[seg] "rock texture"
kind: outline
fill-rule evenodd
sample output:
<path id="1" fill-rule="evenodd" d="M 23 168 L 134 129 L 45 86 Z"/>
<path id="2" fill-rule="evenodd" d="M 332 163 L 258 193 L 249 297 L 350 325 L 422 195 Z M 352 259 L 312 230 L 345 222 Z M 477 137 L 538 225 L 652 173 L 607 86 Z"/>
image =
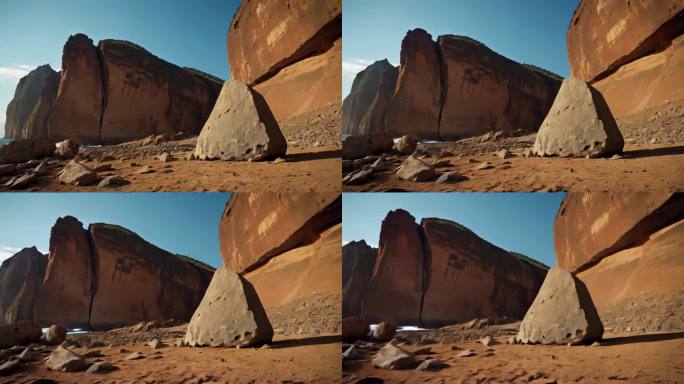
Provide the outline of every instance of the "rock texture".
<path id="1" fill-rule="evenodd" d="M 558 265 L 574 273 L 585 282 L 597 305 L 601 308 L 626 298 L 635 297 L 643 293 L 676 291 L 683 286 L 679 277 L 684 269 L 677 250 L 681 245 L 684 222 L 684 196 L 680 193 L 572 193 L 567 195 L 559 209 L 554 227 L 554 244 Z"/>
<path id="2" fill-rule="evenodd" d="M 386 110 L 395 88 L 398 75 L 398 68 L 392 65 L 385 59 L 372 64 L 357 74 L 353 82 L 350 94 L 344 99 L 342 111 L 342 133 L 348 135 L 363 135 L 378 131 L 385 131 Z"/>
<path id="3" fill-rule="evenodd" d="M 46 136 L 41 136 L 29 139 L 14 140 L 0 148 L 0 164 L 6 163 L 11 164 L 17 164 L 26 162 L 30 160 L 35 160 L 50 156 L 54 153 L 56 148 L 55 143 L 52 139 Z"/>
<path id="4" fill-rule="evenodd" d="M 221 81 L 194 70 L 182 68 L 161 59 L 133 43 L 117 40 L 102 40 L 96 48 L 86 35 L 78 34 L 70 37 L 64 47 L 61 77 L 58 93 L 50 114 L 48 131 L 50 136 L 60 141 L 69 138 L 80 144 L 113 144 L 143 138 L 150 135 L 171 132 L 198 133 L 210 112 L 218 95 Z"/>
<path id="5" fill-rule="evenodd" d="M 47 263 L 47 257 L 34 247 L 23 249 L 3 262 L 0 268 L 0 324 L 12 324 L 21 321 L 34 319 L 34 305 Z"/>
<path id="6" fill-rule="evenodd" d="M 47 64 L 33 70 L 19 81 L 15 91 L 14 97 L 7 106 L 5 128 L 5 138 L 12 139 L 26 139 L 48 135 L 48 116 L 57 91 L 60 75 Z"/>
<path id="7" fill-rule="evenodd" d="M 19 322 L 7 325 L 0 325 L 0 349 L 8 348 L 17 345 L 27 344 L 31 342 L 38 342 L 42 334 L 42 331 L 40 327 L 36 322 L 29 320 L 19 321 Z"/>
<path id="8" fill-rule="evenodd" d="M 273 330 L 265 311 L 253 286 L 245 279 L 229 269 L 222 267 L 215 272 L 211 282 L 202 300 L 189 323 L 184 343 L 191 346 L 232 347 L 243 347 L 256 346 L 270 342 L 273 336 Z"/>
<path id="9" fill-rule="evenodd" d="M 342 143 L 342 157 L 345 159 L 351 159 L 389 152 L 393 147 L 394 143 L 392 138 L 387 132 L 377 131 L 366 135 L 353 135 L 345 138 Z"/>
<path id="10" fill-rule="evenodd" d="M 276 2 L 244 1 L 233 17 L 228 34 L 227 47 L 232 79 L 239 80 L 253 87 L 263 95 L 279 121 L 316 111 L 331 103 L 339 104 L 341 91 L 341 67 L 342 5 L 340 0 L 325 0 L 321 1 Z"/>
<path id="11" fill-rule="evenodd" d="M 342 313 L 343 318 L 360 315 L 365 291 L 372 276 L 377 256 L 377 250 L 367 245 L 365 241 L 353 241 L 344 245 L 342 249 L 342 278 L 343 290 Z"/>
<path id="12" fill-rule="evenodd" d="M 86 231 L 77 219 L 68 216 L 58 219 L 51 233 L 49 261 L 35 307 L 35 318 L 42 326 L 57 323 L 70 328 L 107 329 L 145 321 L 174 319 L 188 320 L 202 297 L 212 275 L 211 268 L 189 258 L 169 253 L 145 241 L 134 233 L 118 226 L 106 224 L 91 224 Z"/>
<path id="13" fill-rule="evenodd" d="M 586 286 L 569 272 L 559 267 L 553 267 L 549 271 L 543 284 L 521 324 L 517 340 L 523 343 L 562 344 L 575 344 L 588 343 L 601 339 L 604 329 Z"/>
<path id="14" fill-rule="evenodd" d="M 231 160 L 259 160 L 270 159 L 285 155 L 287 144 L 281 131 L 267 104 L 259 94 L 240 81 L 234 80 L 227 80 L 224 85 L 217 101 L 199 136 L 194 154 L 198 158 L 204 160 L 212 159 Z"/>
<path id="15" fill-rule="evenodd" d="M 467 321 L 474 318 L 503 317 L 522 318 L 543 282 L 547 267 L 522 255 L 501 249 L 487 242 L 466 228 L 454 222 L 433 218 L 424 218 L 418 226 L 410 214 L 403 210 L 390 211 L 382 224 L 378 251 L 373 273 L 363 292 L 356 295 L 350 290 L 351 295 L 343 297 L 344 308 L 361 308 L 359 315 L 366 317 L 373 322 L 387 321 L 401 325 L 419 325 L 435 327 Z M 348 276 L 349 282 L 356 276 Z"/>
<path id="16" fill-rule="evenodd" d="M 534 144 L 533 151 L 540 156 L 583 157 L 588 156 L 593 157 L 623 152 L 624 140 L 610 111 L 602 96 L 590 85 L 576 78 L 570 77 L 564 80 L 551 109 L 541 125 Z"/>
<path id="17" fill-rule="evenodd" d="M 616 117 L 628 115 L 675 100 L 681 100 L 684 93 L 684 55 L 682 33 L 684 29 L 684 2 L 680 0 L 649 0 L 626 4 L 620 1 L 583 0 L 575 11 L 567 35 L 568 58 L 573 76 L 592 83 L 603 95 Z"/>

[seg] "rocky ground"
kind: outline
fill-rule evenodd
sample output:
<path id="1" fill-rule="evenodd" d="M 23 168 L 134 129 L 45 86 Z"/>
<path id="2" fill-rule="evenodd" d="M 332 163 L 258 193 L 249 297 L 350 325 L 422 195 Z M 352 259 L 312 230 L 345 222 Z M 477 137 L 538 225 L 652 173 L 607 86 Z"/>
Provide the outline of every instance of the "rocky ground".
<path id="1" fill-rule="evenodd" d="M 55 347 L 42 344 L 29 344 L 32 356 L 10 372 L 0 375 L 0 383 L 81 383 L 86 382 L 109 383 L 272 383 L 323 383 L 340 382 L 339 336 L 332 334 L 301 334 L 293 335 L 277 334 L 271 345 L 255 349 L 176 347 L 177 343 L 185 334 L 186 324 L 149 322 L 105 332 L 69 335 L 63 345 L 85 357 L 87 365 L 103 361 L 113 364 L 117 368 L 107 373 L 67 372 L 48 371 L 43 361 Z M 25 350 L 26 346 L 18 346 L 0 351 L 0 363 Z M 161 343 L 155 348 L 148 344 L 156 339 Z M 260 368 L 255 369 L 255 361 Z"/>
<path id="2" fill-rule="evenodd" d="M 292 302 L 271 309 L 267 309 L 267 314 L 276 334 L 337 334 L 341 333 L 341 294 L 318 294 L 303 299 L 293 300 Z"/>
<path id="3" fill-rule="evenodd" d="M 31 174 L 35 176 L 24 187 L 15 189 L 34 191 L 233 191 L 271 190 L 281 192 L 294 191 L 339 191 L 340 169 L 339 146 L 321 145 L 307 148 L 289 147 L 287 157 L 267 162 L 235 162 L 188 160 L 196 144 L 196 137 L 160 135 L 136 141 L 112 146 L 82 147 L 76 159 L 97 172 L 96 181 L 89 185 L 81 186 L 59 183 L 58 174 L 70 160 L 54 157 L 31 161 L 18 165 L 17 169 L 0 175 L 0 192 L 11 189 L 7 184 L 16 176 Z M 105 177 L 116 175 L 123 178 L 123 185 L 104 187 L 97 186 Z M 320 143 L 328 143 L 332 141 L 321 139 Z"/>
<path id="4" fill-rule="evenodd" d="M 455 142 L 439 143 L 420 143 L 417 150 L 420 159 L 435 166 L 436 174 L 454 173 L 452 181 L 436 182 L 437 178 L 422 182 L 400 180 L 394 170 L 409 156 L 392 153 L 343 163 L 345 176 L 352 172 L 369 167 L 381 157 L 380 163 L 366 179 L 359 183 L 344 185 L 343 191 L 497 191 L 501 192 L 520 191 L 608 191 L 612 190 L 635 191 L 684 190 L 684 103 L 669 103 L 664 106 L 617 120 L 626 142 L 623 155 L 606 158 L 575 158 L 527 157 L 535 139 L 535 133 L 518 132 L 510 136 L 488 134 Z"/>
<path id="5" fill-rule="evenodd" d="M 318 147 L 322 146 L 339 148 L 341 145 L 341 133 L 340 129 L 341 115 L 341 106 L 338 104 L 332 104 L 325 108 L 305 115 L 280 122 L 281 129 L 288 143 L 288 146 L 292 148 L 301 148 Z"/>

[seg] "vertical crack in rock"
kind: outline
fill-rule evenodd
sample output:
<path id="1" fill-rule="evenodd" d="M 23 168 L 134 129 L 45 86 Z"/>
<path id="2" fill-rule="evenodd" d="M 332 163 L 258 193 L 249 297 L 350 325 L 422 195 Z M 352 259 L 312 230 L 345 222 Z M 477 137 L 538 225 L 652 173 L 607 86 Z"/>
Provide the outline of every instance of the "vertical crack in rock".
<path id="1" fill-rule="evenodd" d="M 107 74 L 105 60 L 101 49 L 100 49 L 99 43 L 95 48 L 97 57 L 100 70 L 101 90 L 101 106 L 99 124 L 98 131 L 99 129 L 98 137 L 101 145 L 103 144 L 102 131 L 104 115 L 107 103 L 106 93 L 107 85 L 107 80 L 106 78 Z"/>
<path id="2" fill-rule="evenodd" d="M 441 128 L 442 112 L 444 107 L 446 103 L 447 92 L 448 86 L 448 72 L 446 68 L 446 61 L 445 63 L 443 52 L 439 43 L 439 36 L 434 44 L 437 54 L 439 67 L 440 87 L 439 107 L 437 125 L 437 138 L 442 141 L 441 132 L 440 133 Z"/>
<path id="3" fill-rule="evenodd" d="M 424 325 L 423 320 L 423 307 L 426 293 L 430 283 L 432 262 L 431 251 L 429 243 L 426 238 L 424 230 L 422 225 L 416 223 L 418 230 L 419 237 L 421 241 L 422 257 L 422 265 L 423 269 L 422 278 L 422 290 L 418 317 L 419 321 L 419 325 L 422 327 Z"/>
<path id="4" fill-rule="evenodd" d="M 90 330 L 94 330 L 93 324 L 91 322 L 92 317 L 93 303 L 98 284 L 97 279 L 97 274 L 99 267 L 98 257 L 93 237 L 90 231 L 90 227 L 86 230 L 84 229 L 88 243 L 89 247 L 89 252 L 91 272 L 91 284 L 89 305 L 88 312 L 88 326 Z"/>

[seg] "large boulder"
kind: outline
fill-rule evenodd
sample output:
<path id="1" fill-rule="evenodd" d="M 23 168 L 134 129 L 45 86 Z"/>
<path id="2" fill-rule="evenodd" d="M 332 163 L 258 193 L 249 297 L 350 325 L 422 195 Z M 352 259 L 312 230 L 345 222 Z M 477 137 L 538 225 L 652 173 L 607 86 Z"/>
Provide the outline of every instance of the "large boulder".
<path id="1" fill-rule="evenodd" d="M 18 140 L 14 140 L 0 148 L 0 164 L 5 163 L 16 164 L 26 162 L 30 160 L 41 159 L 50 156 L 55 152 L 56 146 L 54 141 L 50 138 L 46 136 L 39 136 L 34 138 Z"/>
<path id="2" fill-rule="evenodd" d="M 399 70 L 385 59 L 372 64 L 356 75 L 349 95 L 344 99 L 342 111 L 342 133 L 348 135 L 360 135 L 367 134 L 377 131 L 385 131 L 385 112 L 394 92 Z"/>
<path id="3" fill-rule="evenodd" d="M 219 238 L 224 265 L 239 273 L 249 272 L 264 264 L 272 258 L 289 250 L 317 240 L 323 230 L 341 222 L 341 196 L 337 193 L 305 193 L 299 194 L 251 193 L 233 194 L 224 210 L 219 226 Z"/>
<path id="4" fill-rule="evenodd" d="M 362 305 L 362 314 L 373 322 L 388 321 L 401 325 L 416 325 L 420 323 L 421 304 L 424 290 L 423 271 L 424 267 L 423 246 L 418 227 L 413 216 L 404 210 L 399 209 L 394 211 L 390 211 L 382 223 L 378 250 L 375 268 L 370 281 L 367 286 Z"/>
<path id="5" fill-rule="evenodd" d="M 369 282 L 373 273 L 377 255 L 377 250 L 367 245 L 365 240 L 349 242 L 342 247 L 342 281 L 343 285 L 342 304 L 342 318 L 361 315 L 362 302 Z"/>
<path id="6" fill-rule="evenodd" d="M 190 321 L 184 340 L 185 344 L 191 346 L 234 347 L 249 347 L 271 342 L 273 335 L 273 330 L 265 311 L 253 286 L 245 279 L 236 273 L 222 266 L 222 268 L 217 269 L 202 300 Z"/>
<path id="7" fill-rule="evenodd" d="M 407 157 L 397 169 L 396 173 L 399 179 L 418 182 L 423 182 L 433 180 L 438 176 L 435 166 L 420 159 L 413 155 Z"/>
<path id="8" fill-rule="evenodd" d="M 442 140 L 455 140 L 466 137 L 482 135 L 493 130 L 511 133 L 516 130 L 536 131 L 550 109 L 562 79 L 556 75 L 532 66 L 520 64 L 496 53 L 480 42 L 464 36 L 446 35 L 438 37 L 438 43 L 442 68 L 442 105 L 439 124 L 438 135 Z"/>
<path id="9" fill-rule="evenodd" d="M 7 106 L 5 128 L 5 138 L 14 139 L 26 139 L 48 134 L 47 129 L 48 122 L 47 117 L 51 106 L 56 94 L 59 81 L 59 74 L 46 64 L 38 67 L 30 72 L 19 81 L 13 98 Z"/>
<path id="10" fill-rule="evenodd" d="M 604 329 L 586 286 L 569 272 L 559 267 L 553 267 L 549 271 L 538 294 L 521 323 L 519 332 L 516 338 L 519 342 L 526 343 L 555 344 L 577 344 L 588 343 L 601 339 Z"/>
<path id="11" fill-rule="evenodd" d="M 101 72 L 101 63 L 98 57 L 98 52 L 91 39 L 83 34 L 77 34 L 69 37 L 63 48 L 61 78 L 57 95 L 49 117 L 49 124 L 48 129 L 50 137 L 58 141 L 70 138 L 80 144 L 100 144 L 100 126 L 103 109 L 103 80 Z"/>
<path id="12" fill-rule="evenodd" d="M 233 17 L 228 34 L 227 47 L 232 79 L 236 79 L 255 87 L 265 98 L 279 121 L 320 109 L 327 104 L 340 102 L 341 86 L 341 65 L 342 5 L 340 0 L 307 1 L 293 3 L 273 2 L 243 2 Z"/>
<path id="13" fill-rule="evenodd" d="M 23 249 L 11 257 L 3 261 L 0 267 L 0 324 L 10 324 L 25 320 L 34 320 L 34 305 L 47 263 L 47 257 L 34 247 Z"/>
<path id="14" fill-rule="evenodd" d="M 423 139 L 438 139 L 442 81 L 440 73 L 441 64 L 437 45 L 432 39 L 431 35 L 422 29 L 409 30 L 402 41 L 399 72 L 395 90 L 386 112 L 386 129 L 394 138 L 408 133 Z"/>
<path id="15" fill-rule="evenodd" d="M 370 331 L 370 322 L 366 318 L 359 316 L 350 316 L 348 317 L 343 317 L 342 322 L 342 340 L 349 342 L 353 342 L 357 340 L 361 340 L 366 339 Z"/>
<path id="16" fill-rule="evenodd" d="M 669 101 L 682 100 L 684 93 L 684 45 L 682 16 L 684 9 L 684 0 L 647 0 L 629 3 L 617 0 L 604 1 L 594 0 L 583 0 L 576 9 L 567 34 L 568 57 L 572 75 L 593 84 L 604 96 L 614 115 L 621 117 L 665 104 Z"/>
<path id="17" fill-rule="evenodd" d="M 377 353 L 373 356 L 372 363 L 373 367 L 377 368 L 397 370 L 404 369 L 413 368 L 416 363 L 415 355 L 412 353 L 390 343 L 387 343 L 386 345 L 379 349 Z"/>
<path id="18" fill-rule="evenodd" d="M 345 137 L 342 143 L 342 157 L 345 159 L 352 159 L 359 158 L 371 155 L 386 153 L 392 150 L 394 143 L 392 138 L 387 132 L 381 131 L 376 131 L 365 135 L 353 135 Z"/>
<path id="19" fill-rule="evenodd" d="M 24 320 L 13 324 L 5 325 L 0 325 L 0 349 L 8 348 L 17 345 L 27 344 L 33 342 L 38 342 L 42 335 L 41 327 L 35 322 L 31 320 Z"/>
<path id="20" fill-rule="evenodd" d="M 608 155 L 622 152 L 624 141 L 610 110 L 600 93 L 590 85 L 576 78 L 570 77 L 564 80 L 552 107 L 539 129 L 533 149 L 536 154 L 542 156 L 583 157 L 588 156 L 592 157 Z"/>
<path id="21" fill-rule="evenodd" d="M 58 179 L 60 183 L 81 186 L 86 186 L 94 184 L 97 180 L 97 172 L 89 167 L 75 160 L 70 160 L 58 174 Z"/>
<path id="22" fill-rule="evenodd" d="M 448 220 L 432 218 L 426 218 L 421 221 L 422 237 L 425 243 L 425 251 L 429 256 L 429 262 L 425 262 L 425 292 L 423 296 L 421 319 L 424 326 L 434 327 L 465 322 L 473 318 L 500 317 L 522 318 L 534 299 L 544 279 L 547 268 L 543 265 L 523 256 L 506 251 L 486 241 L 464 226 Z"/>
<path id="23" fill-rule="evenodd" d="M 277 123 L 263 97 L 242 82 L 235 80 L 227 80 L 224 85 L 217 101 L 199 136 L 194 154 L 200 159 L 243 160 L 262 160 L 285 155 L 287 144 L 283 135 Z"/>
<path id="24" fill-rule="evenodd" d="M 52 351 L 45 361 L 45 364 L 48 369 L 53 371 L 72 372 L 80 371 L 86 369 L 86 361 L 84 357 L 67 348 L 60 345 Z"/>

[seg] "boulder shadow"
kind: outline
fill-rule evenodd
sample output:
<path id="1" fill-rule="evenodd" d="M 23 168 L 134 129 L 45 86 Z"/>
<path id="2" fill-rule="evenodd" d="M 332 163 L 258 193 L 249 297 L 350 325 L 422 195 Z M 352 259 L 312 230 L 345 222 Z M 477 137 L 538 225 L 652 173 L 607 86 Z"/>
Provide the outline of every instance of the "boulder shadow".
<path id="1" fill-rule="evenodd" d="M 342 150 L 327 150 L 329 151 L 313 152 L 307 153 L 287 154 L 286 157 L 288 162 L 296 162 L 316 160 L 321 160 L 325 159 L 336 158 L 341 159 L 342 155 Z"/>
<path id="2" fill-rule="evenodd" d="M 317 336 L 305 338 L 297 339 L 288 339 L 284 340 L 274 341 L 271 345 L 273 349 L 277 349 L 294 347 L 303 346 L 320 345 L 336 343 L 343 341 L 341 335 L 330 335 L 328 336 Z"/>
<path id="3" fill-rule="evenodd" d="M 646 342 L 654 342 L 671 340 L 684 338 L 684 332 L 673 332 L 669 333 L 643 334 L 642 335 L 626 336 L 604 339 L 601 343 L 602 346 L 620 345 L 627 344 Z"/>
<path id="4" fill-rule="evenodd" d="M 629 151 L 625 151 L 623 154 L 625 159 L 627 160 L 639 158 L 655 157 L 660 156 L 680 155 L 684 154 L 684 145 L 678 145 L 680 146 L 665 147 L 661 148 L 649 149 L 642 149 Z"/>

